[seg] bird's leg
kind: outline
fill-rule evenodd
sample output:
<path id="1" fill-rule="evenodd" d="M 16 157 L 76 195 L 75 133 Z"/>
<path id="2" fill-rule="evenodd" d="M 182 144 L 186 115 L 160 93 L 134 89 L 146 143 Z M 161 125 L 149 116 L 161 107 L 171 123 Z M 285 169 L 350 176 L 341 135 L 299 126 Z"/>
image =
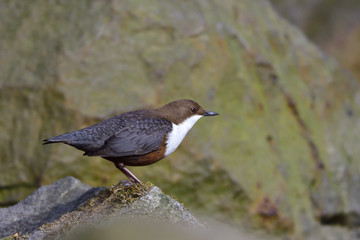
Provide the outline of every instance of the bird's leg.
<path id="1" fill-rule="evenodd" d="M 115 162 L 114 161 L 115 166 L 127 176 L 131 182 L 136 183 L 140 183 L 140 180 L 132 173 L 127 169 L 123 163 Z"/>

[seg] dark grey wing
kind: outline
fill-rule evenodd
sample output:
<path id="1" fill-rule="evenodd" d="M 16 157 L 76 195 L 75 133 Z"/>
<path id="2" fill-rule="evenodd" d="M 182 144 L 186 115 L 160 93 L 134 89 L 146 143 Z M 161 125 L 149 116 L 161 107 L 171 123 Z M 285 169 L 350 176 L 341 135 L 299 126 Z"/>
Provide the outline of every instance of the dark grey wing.
<path id="1" fill-rule="evenodd" d="M 85 152 L 84 156 L 85 155 L 91 156 L 112 157 L 121 157 L 135 155 L 143 155 L 156 150 L 160 148 L 164 140 L 164 136 L 172 130 L 172 126 L 171 122 L 165 119 L 150 119 L 138 119 L 135 123 L 123 128 L 107 139 L 101 147 L 93 151 Z"/>
<path id="2" fill-rule="evenodd" d="M 149 114 L 149 110 L 136 110 L 138 111 L 129 112 L 115 116 L 106 120 L 100 122 L 82 129 L 63 134 L 50 138 L 43 140 L 44 144 L 57 143 L 61 142 L 69 145 L 81 150 L 85 152 L 91 152 L 96 150 L 103 146 L 105 141 L 115 134 L 121 129 L 132 126 L 133 121 L 137 121 L 143 119 Z"/>

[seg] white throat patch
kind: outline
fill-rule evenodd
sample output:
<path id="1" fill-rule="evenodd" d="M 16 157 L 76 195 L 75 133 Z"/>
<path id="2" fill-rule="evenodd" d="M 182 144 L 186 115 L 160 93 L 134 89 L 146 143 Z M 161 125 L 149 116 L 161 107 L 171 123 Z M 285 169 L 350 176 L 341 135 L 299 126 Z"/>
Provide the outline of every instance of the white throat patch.
<path id="1" fill-rule="evenodd" d="M 167 138 L 166 144 L 166 149 L 165 156 L 167 156 L 176 150 L 176 149 L 180 144 L 188 132 L 193 126 L 202 116 L 203 115 L 194 115 L 181 123 L 177 125 L 173 123 L 172 124 L 172 130 L 169 134 Z"/>

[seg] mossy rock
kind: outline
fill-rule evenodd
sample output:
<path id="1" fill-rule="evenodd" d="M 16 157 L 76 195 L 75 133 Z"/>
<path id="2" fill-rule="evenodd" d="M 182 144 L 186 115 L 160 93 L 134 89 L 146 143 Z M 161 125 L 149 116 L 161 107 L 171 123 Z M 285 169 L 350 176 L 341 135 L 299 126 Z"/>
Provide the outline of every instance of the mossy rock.
<path id="1" fill-rule="evenodd" d="M 111 185 L 123 177 L 111 163 L 101 159 L 82 157 L 80 152 L 67 146 L 41 146 L 42 139 L 83 127 L 121 112 L 146 107 L 157 107 L 175 99 L 186 98 L 194 99 L 205 108 L 221 113 L 218 118 L 198 121 L 175 153 L 155 165 L 133 170 L 139 178 L 164 186 L 164 191 L 176 196 L 190 208 L 224 219 L 240 222 L 253 222 L 269 230 L 306 237 L 326 219 L 339 214 L 348 215 L 354 212 L 359 217 L 360 149 L 357 145 L 360 133 L 359 83 L 342 69 L 335 60 L 325 55 L 298 30 L 278 15 L 267 1 L 221 1 L 131 1 L 70 1 L 63 3 L 52 1 L 30 1 L 15 0 L 1 2 L 0 36 L 4 36 L 0 45 L 2 56 L 0 67 L 0 112 L 2 119 L 0 126 L 0 201 L 5 205 L 25 198 L 24 186 L 34 189 L 71 174 L 92 186 Z M 209 197 L 193 198 L 194 185 L 199 193 L 208 190 Z M 223 201 L 233 207 L 227 209 Z"/>

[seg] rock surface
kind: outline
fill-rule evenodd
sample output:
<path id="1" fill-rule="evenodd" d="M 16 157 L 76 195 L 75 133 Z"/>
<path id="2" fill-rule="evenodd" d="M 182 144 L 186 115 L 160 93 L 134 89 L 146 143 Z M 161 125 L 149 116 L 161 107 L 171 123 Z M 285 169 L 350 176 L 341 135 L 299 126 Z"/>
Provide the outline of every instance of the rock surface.
<path id="1" fill-rule="evenodd" d="M 360 2 L 356 0 L 349 0 L 345 2 L 321 0 L 270 0 L 281 15 L 301 29 L 305 34 L 328 54 L 334 56 L 344 67 L 352 72 L 359 81 L 360 79 L 360 40 Z"/>
<path id="2" fill-rule="evenodd" d="M 41 187 L 23 201 L 14 206 L 6 208 L 0 209 L 0 238 L 15 234 L 16 233 L 25 238 L 30 239 L 53 239 L 64 238 L 70 235 L 79 228 L 89 226 L 97 226 L 106 222 L 113 222 L 117 219 L 149 219 L 166 222 L 170 224 L 178 224 L 200 228 L 204 228 L 181 204 L 166 195 L 158 188 L 149 184 L 135 184 L 131 185 L 127 181 L 123 181 L 118 185 L 108 188 L 92 188 L 82 183 L 78 180 L 72 177 L 68 177 L 59 180 L 50 185 Z"/>
<path id="3" fill-rule="evenodd" d="M 190 132 L 178 150 L 165 160 L 148 167 L 134 169 L 135 174 L 143 180 L 150 180 L 167 192 L 176 196 L 190 208 L 235 223 L 248 222 L 275 232 L 292 235 L 306 239 L 323 226 L 340 225 L 350 231 L 360 223 L 360 150 L 358 146 L 360 135 L 360 87 L 358 82 L 344 71 L 335 60 L 326 56 L 300 32 L 277 14 L 267 0 L 161 1 L 150 0 L 36 1 L 0 1 L 0 116 L 0 201 L 4 205 L 19 201 L 41 185 L 48 184 L 65 176 L 72 175 L 93 186 L 109 185 L 117 181 L 121 173 L 109 162 L 96 158 L 84 158 L 79 151 L 63 145 L 41 146 L 41 140 L 67 131 L 78 129 L 120 112 L 148 106 L 155 107 L 179 98 L 191 98 L 202 104 L 204 108 L 220 112 L 220 117 L 206 121 L 201 119 Z"/>
<path id="4" fill-rule="evenodd" d="M 0 208 L 0 238 L 16 233 L 24 234 L 33 232 L 37 228 L 45 223 L 54 221 L 64 214 L 73 211 L 90 198 L 97 194 L 101 188 L 92 188 L 89 186 L 72 177 L 67 177 L 53 183 L 53 184 L 41 187 L 24 200 L 13 206 L 6 208 Z"/>

